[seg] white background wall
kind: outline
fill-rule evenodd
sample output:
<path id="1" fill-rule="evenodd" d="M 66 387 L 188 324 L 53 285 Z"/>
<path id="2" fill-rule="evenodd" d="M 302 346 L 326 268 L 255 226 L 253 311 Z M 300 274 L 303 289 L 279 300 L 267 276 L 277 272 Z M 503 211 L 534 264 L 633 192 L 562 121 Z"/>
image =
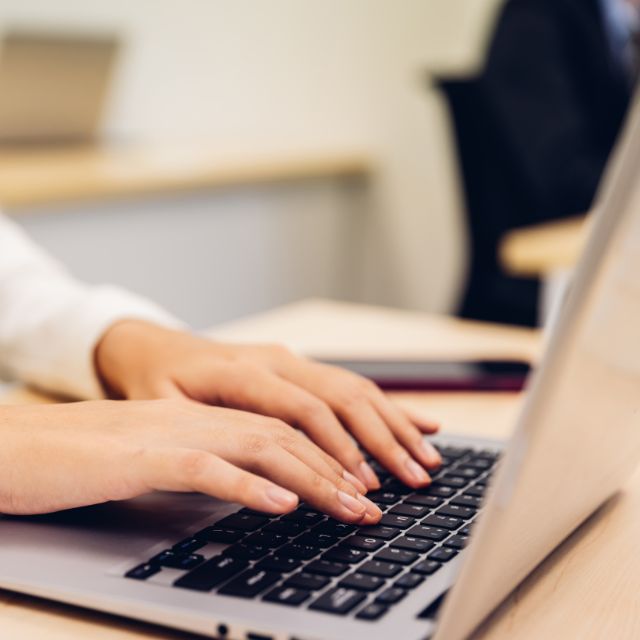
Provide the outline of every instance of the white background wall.
<path id="1" fill-rule="evenodd" d="M 0 29 L 23 25 L 120 31 L 127 42 L 106 123 L 110 135 L 129 139 L 197 140 L 223 154 L 347 150 L 369 151 L 377 166 L 373 203 L 369 215 L 376 219 L 368 243 L 366 298 L 372 300 L 434 310 L 448 310 L 455 300 L 464 263 L 462 222 L 442 103 L 427 87 L 426 71 L 470 66 L 477 60 L 495 0 L 108 0 L 4 0 L 0 6 Z"/>

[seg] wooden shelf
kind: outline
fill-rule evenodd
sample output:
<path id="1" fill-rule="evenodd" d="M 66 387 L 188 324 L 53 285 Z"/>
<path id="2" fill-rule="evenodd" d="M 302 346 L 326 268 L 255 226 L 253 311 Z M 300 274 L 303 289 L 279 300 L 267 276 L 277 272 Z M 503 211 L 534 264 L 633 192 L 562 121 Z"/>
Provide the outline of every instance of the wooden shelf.
<path id="1" fill-rule="evenodd" d="M 365 154 L 353 153 L 320 154 L 303 156 L 285 155 L 277 157 L 264 156 L 223 158 L 208 151 L 176 145 L 138 147 L 124 146 L 49 148 L 15 148 L 0 150 L 0 205 L 13 211 L 38 205 L 159 195 L 178 192 L 215 189 L 235 186 L 320 178 L 366 178 L 371 169 L 371 163 Z"/>

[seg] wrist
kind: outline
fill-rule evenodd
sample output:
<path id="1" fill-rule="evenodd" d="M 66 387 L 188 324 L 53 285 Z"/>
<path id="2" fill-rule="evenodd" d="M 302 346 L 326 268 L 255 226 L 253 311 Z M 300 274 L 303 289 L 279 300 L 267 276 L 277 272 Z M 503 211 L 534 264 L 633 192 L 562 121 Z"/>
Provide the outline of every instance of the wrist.
<path id="1" fill-rule="evenodd" d="M 155 330 L 160 328 L 146 321 L 131 319 L 123 319 L 111 325 L 103 335 L 97 344 L 94 351 L 94 366 L 96 374 L 108 398 L 126 398 L 132 381 L 138 375 L 145 359 L 145 352 L 149 349 L 146 345 L 150 335 Z"/>

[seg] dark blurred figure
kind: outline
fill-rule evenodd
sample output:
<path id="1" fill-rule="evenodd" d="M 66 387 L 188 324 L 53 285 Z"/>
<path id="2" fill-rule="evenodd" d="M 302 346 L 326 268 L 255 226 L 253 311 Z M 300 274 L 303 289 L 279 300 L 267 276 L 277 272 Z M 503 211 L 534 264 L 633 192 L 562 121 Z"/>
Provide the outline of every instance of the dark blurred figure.
<path id="1" fill-rule="evenodd" d="M 587 212 L 628 108 L 638 66 L 637 36 L 640 19 L 639 0 L 508 0 L 499 16 L 483 72 L 477 77 L 464 80 L 444 80 L 439 82 L 451 105 L 466 195 L 472 254 L 469 277 L 460 315 L 471 318 L 529 325 L 536 325 L 539 282 L 534 279 L 514 278 L 505 274 L 498 263 L 497 248 L 501 237 L 510 229 Z"/>

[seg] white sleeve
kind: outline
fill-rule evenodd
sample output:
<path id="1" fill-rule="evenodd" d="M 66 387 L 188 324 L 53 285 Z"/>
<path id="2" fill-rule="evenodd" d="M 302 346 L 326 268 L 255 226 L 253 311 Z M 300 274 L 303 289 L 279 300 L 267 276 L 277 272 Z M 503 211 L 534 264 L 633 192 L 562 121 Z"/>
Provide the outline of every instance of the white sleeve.
<path id="1" fill-rule="evenodd" d="M 78 398 L 103 398 L 103 392 L 94 368 L 93 356 L 95 347 L 106 329 L 119 319 L 128 318 L 144 319 L 167 326 L 182 326 L 177 320 L 152 302 L 114 286 L 88 286 L 77 281 L 57 262 L 31 241 L 18 226 L 0 213 L 0 368 L 5 374 L 41 388 Z"/>

